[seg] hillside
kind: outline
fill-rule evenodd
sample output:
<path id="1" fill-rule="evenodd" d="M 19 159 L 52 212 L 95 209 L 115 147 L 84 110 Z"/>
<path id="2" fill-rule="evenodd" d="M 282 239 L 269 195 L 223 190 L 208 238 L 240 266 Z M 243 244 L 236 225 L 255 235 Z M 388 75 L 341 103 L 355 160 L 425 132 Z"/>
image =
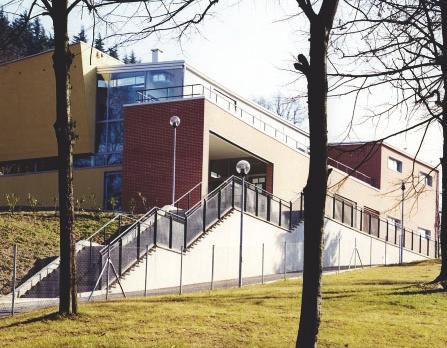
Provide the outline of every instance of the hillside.
<path id="1" fill-rule="evenodd" d="M 19 279 L 25 276 L 32 267 L 48 263 L 53 258 L 59 254 L 59 218 L 52 212 L 44 211 L 46 212 L 17 212 L 13 213 L 5 212 L 0 212 L 0 293 L 6 293 L 10 291 L 12 264 L 12 248 L 15 243 L 18 247 L 18 253 L 17 274 Z M 78 240 L 89 236 L 111 218 L 116 214 L 112 213 L 102 213 L 76 212 L 75 231 Z"/>

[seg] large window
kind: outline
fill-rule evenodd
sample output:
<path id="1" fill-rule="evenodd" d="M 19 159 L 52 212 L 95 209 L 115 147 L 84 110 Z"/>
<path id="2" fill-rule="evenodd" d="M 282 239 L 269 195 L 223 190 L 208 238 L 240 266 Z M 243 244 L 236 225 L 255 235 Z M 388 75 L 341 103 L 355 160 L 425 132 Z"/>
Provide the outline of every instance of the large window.
<path id="1" fill-rule="evenodd" d="M 120 156 L 123 150 L 124 129 L 123 120 L 123 105 L 135 103 L 138 99 L 138 92 L 148 89 L 157 89 L 149 92 L 156 98 L 163 98 L 179 92 L 180 88 L 172 88 L 183 85 L 183 69 L 172 69 L 168 70 L 157 70 L 130 72 L 123 72 L 98 75 L 97 84 L 97 97 L 96 134 L 95 138 L 96 142 L 96 153 L 106 154 L 110 154 L 110 157 L 105 159 L 105 166 L 122 162 Z"/>
<path id="2" fill-rule="evenodd" d="M 425 239 L 430 239 L 431 237 L 431 231 L 427 229 L 419 227 L 418 230 L 418 232 L 421 236 L 427 238 Z"/>

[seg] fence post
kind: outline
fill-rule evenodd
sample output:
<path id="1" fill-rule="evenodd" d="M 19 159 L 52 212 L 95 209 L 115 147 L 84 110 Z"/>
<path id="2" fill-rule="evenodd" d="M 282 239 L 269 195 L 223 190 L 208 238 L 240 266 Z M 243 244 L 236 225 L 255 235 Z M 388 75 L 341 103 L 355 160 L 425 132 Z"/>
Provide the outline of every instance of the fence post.
<path id="1" fill-rule="evenodd" d="M 172 249 L 172 245 L 173 233 L 172 228 L 173 230 L 173 221 L 172 216 L 173 215 L 169 214 L 169 242 L 168 240 L 169 249 Z"/>
<path id="2" fill-rule="evenodd" d="M 154 246 L 158 245 L 157 244 L 157 225 L 158 215 L 158 211 L 156 208 L 154 216 Z"/>
<path id="3" fill-rule="evenodd" d="M 384 241 L 384 250 L 385 248 L 384 253 L 384 263 L 386 267 L 387 264 L 387 241 Z"/>
<path id="4" fill-rule="evenodd" d="M 285 281 L 286 278 L 286 270 L 287 254 L 287 243 L 285 240 L 284 245 L 284 264 L 283 275 Z"/>
<path id="5" fill-rule="evenodd" d="M 203 232 L 207 231 L 206 230 L 206 204 L 207 206 L 206 201 L 204 198 L 203 203 Z"/>
<path id="6" fill-rule="evenodd" d="M 342 214 L 341 218 L 341 222 L 344 223 L 344 217 L 345 213 L 344 215 L 345 209 L 345 203 L 343 199 L 342 202 L 342 209 L 341 216 Z"/>
<path id="7" fill-rule="evenodd" d="M 108 245 L 107 254 L 107 261 L 106 270 L 106 300 L 108 300 L 109 284 L 109 275 L 110 257 L 110 244 Z"/>
<path id="8" fill-rule="evenodd" d="M 279 214 L 278 219 L 279 223 L 278 224 L 281 228 L 281 224 L 282 218 L 281 220 L 282 212 L 282 203 L 280 198 L 279 200 Z"/>
<path id="9" fill-rule="evenodd" d="M 235 204 L 235 181 L 233 176 L 232 183 L 232 208 L 234 208 Z"/>
<path id="10" fill-rule="evenodd" d="M 219 188 L 218 195 L 218 220 L 222 219 L 221 218 L 221 191 Z"/>
<path id="11" fill-rule="evenodd" d="M 215 251 L 215 246 L 213 243 L 212 248 L 211 266 L 211 277 L 210 290 L 213 290 L 214 288 L 214 269 Z"/>
<path id="12" fill-rule="evenodd" d="M 184 249 L 186 249 L 187 245 L 187 233 L 188 221 L 188 217 L 189 216 L 185 215 L 184 228 Z"/>
<path id="13" fill-rule="evenodd" d="M 370 267 L 372 267 L 372 243 L 373 239 L 371 235 L 370 236 Z"/>
<path id="14" fill-rule="evenodd" d="M 146 246 L 146 251 L 145 268 L 145 277 L 144 292 L 144 296 L 147 296 L 147 288 L 148 270 L 148 256 L 149 248 L 147 244 Z"/>
<path id="15" fill-rule="evenodd" d="M 183 277 L 183 247 L 181 247 L 180 258 L 180 273 L 179 290 L 179 295 L 181 295 L 183 291 L 182 287 Z"/>
<path id="16" fill-rule="evenodd" d="M 363 209 L 361 209 L 360 212 L 360 226 L 359 230 L 362 231 L 363 231 Z"/>
<path id="17" fill-rule="evenodd" d="M 303 208 L 303 204 L 304 194 L 305 193 L 301 192 L 300 197 L 300 219 L 302 219 L 304 215 Z"/>
<path id="18" fill-rule="evenodd" d="M 259 194 L 258 189 L 259 188 L 255 187 L 255 214 L 257 217 L 259 213 L 258 212 L 259 208 L 258 206 Z"/>
<path id="19" fill-rule="evenodd" d="M 141 236 L 141 229 L 140 222 L 138 222 L 137 225 L 137 260 L 140 260 L 140 252 Z"/>
<path id="20" fill-rule="evenodd" d="M 289 230 L 293 229 L 292 228 L 292 203 L 293 202 L 289 201 Z"/>
<path id="21" fill-rule="evenodd" d="M 262 243 L 262 259 L 261 276 L 261 284 L 264 284 L 264 258 L 265 252 L 264 250 L 265 246 L 264 248 L 264 243 Z"/>
<path id="22" fill-rule="evenodd" d="M 122 238 L 120 238 L 119 241 L 119 257 L 118 268 L 118 272 L 119 276 L 122 276 Z"/>
<path id="23" fill-rule="evenodd" d="M 267 221 L 270 221 L 271 217 L 271 199 L 270 195 L 267 195 Z"/>
<path id="24" fill-rule="evenodd" d="M 339 233 L 338 242 L 338 274 L 340 273 L 341 265 L 341 236 Z"/>
<path id="25" fill-rule="evenodd" d="M 12 298 L 11 311 L 11 315 L 14 316 L 15 308 L 15 297 L 16 287 L 16 283 L 17 255 L 17 247 L 16 243 L 13 247 L 13 266 L 12 285 Z"/>

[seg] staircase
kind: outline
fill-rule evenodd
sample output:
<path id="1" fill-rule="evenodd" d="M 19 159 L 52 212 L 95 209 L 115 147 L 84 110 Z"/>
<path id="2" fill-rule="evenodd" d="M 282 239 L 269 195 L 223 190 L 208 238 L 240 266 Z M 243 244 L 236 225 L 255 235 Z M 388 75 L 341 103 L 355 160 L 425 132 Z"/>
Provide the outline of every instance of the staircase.
<path id="1" fill-rule="evenodd" d="M 103 226 L 85 241 L 77 242 L 77 266 L 78 292 L 82 293 L 92 291 L 99 277 L 97 289 L 103 289 L 107 283 L 110 286 L 116 284 L 117 278 L 110 268 L 107 276 L 106 270 L 100 275 L 109 257 L 120 279 L 124 277 L 138 265 L 147 253 L 151 254 L 156 252 L 158 247 L 175 253 L 188 252 L 204 239 L 214 226 L 224 222 L 227 216 L 235 209 L 241 210 L 242 180 L 238 177 L 232 176 L 211 192 L 191 206 L 190 192 L 197 190 L 198 184 L 171 206 L 163 208 L 154 207 L 137 220 L 129 224 L 124 224 L 120 221 L 126 216 L 120 213 Z M 289 231 L 294 225 L 291 202 L 287 202 L 255 186 L 245 182 L 245 197 L 244 208 L 245 212 L 278 226 Z M 23 284 L 17 297 L 43 297 L 50 298 L 58 296 L 59 280 L 59 258 L 48 266 L 51 272 L 41 270 L 39 275 L 33 277 L 33 281 L 27 284 Z M 179 201 L 188 198 L 187 207 Z"/>

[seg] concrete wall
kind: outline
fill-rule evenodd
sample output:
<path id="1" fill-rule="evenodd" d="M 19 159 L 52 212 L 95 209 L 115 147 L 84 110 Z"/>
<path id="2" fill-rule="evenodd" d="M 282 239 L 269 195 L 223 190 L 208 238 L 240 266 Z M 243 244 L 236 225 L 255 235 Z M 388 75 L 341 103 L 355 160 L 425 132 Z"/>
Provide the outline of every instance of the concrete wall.
<path id="1" fill-rule="evenodd" d="M 287 272 L 301 271 L 303 266 L 303 225 L 301 224 L 291 233 L 245 213 L 244 224 L 243 277 L 261 276 L 262 272 L 262 246 L 264 242 L 264 275 L 284 273 L 284 259 Z M 239 243 L 239 231 L 240 215 L 239 211 L 234 211 L 222 223 L 215 226 L 206 237 L 183 256 L 183 285 L 189 284 L 206 283 L 211 281 L 212 257 L 212 249 L 214 244 L 214 281 L 236 279 L 238 275 Z M 355 266 L 394 264 L 398 262 L 398 247 L 379 239 L 353 229 L 330 219 L 326 219 L 324 238 L 323 264 L 324 268 Z M 158 248 L 148 259 L 148 289 L 157 289 L 178 286 L 180 279 L 180 254 L 164 249 Z M 144 290 L 145 268 L 145 262 L 142 262 L 123 278 L 122 283 L 125 292 Z M 404 254 L 404 262 L 408 262 L 428 259 L 424 256 L 405 249 Z M 359 253 L 354 260 L 353 253 L 355 244 Z M 115 288 L 113 292 L 119 292 L 119 288 Z"/>

